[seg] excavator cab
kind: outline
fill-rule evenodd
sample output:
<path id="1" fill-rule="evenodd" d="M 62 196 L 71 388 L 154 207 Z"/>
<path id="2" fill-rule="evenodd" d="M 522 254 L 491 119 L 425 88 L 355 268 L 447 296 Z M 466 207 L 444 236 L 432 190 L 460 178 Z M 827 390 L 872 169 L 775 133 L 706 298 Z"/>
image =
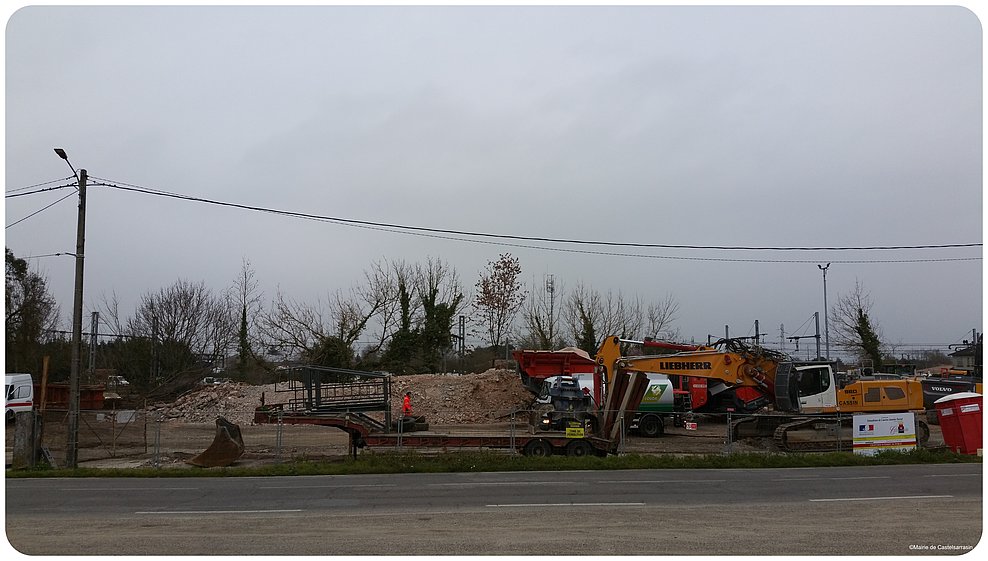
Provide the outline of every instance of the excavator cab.
<path id="1" fill-rule="evenodd" d="M 799 373 L 791 362 L 786 362 L 778 364 L 775 381 L 776 401 L 775 405 L 777 410 L 791 412 L 799 412 Z"/>
<path id="2" fill-rule="evenodd" d="M 821 362 L 805 363 L 779 362 L 775 374 L 775 410 L 795 413 L 833 410 L 837 405 L 835 380 L 833 370 L 830 363 Z"/>

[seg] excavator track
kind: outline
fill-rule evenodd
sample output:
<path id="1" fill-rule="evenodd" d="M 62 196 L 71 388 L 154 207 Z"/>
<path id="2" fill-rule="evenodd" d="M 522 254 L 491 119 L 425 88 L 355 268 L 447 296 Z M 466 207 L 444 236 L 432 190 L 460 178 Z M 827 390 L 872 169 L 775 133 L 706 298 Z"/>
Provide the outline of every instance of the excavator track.
<path id="1" fill-rule="evenodd" d="M 851 451 L 853 446 L 853 439 L 850 432 L 851 420 L 814 418 L 801 418 L 781 425 L 776 428 L 774 434 L 774 439 L 779 449 L 788 452 L 808 452 Z"/>
<path id="2" fill-rule="evenodd" d="M 745 417 L 731 422 L 731 442 L 747 439 L 771 439 L 779 451 L 786 452 L 812 452 L 851 451 L 853 447 L 853 416 L 836 417 L 832 416 L 793 416 L 780 414 Z M 915 421 L 918 446 L 925 447 L 929 441 L 930 431 L 925 418 L 918 414 Z"/>
<path id="3" fill-rule="evenodd" d="M 792 420 L 777 427 L 774 432 L 774 440 L 779 449 L 786 452 L 810 452 L 851 451 L 853 447 L 853 417 L 807 417 Z M 925 447 L 929 441 L 930 433 L 929 426 L 921 416 L 917 416 L 915 422 L 916 433 L 918 446 Z"/>

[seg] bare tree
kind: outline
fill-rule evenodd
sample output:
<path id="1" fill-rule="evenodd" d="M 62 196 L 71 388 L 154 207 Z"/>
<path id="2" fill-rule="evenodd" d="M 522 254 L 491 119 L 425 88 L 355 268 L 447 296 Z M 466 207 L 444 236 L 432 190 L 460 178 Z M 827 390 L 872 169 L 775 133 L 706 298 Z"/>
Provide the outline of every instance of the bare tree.
<path id="1" fill-rule="evenodd" d="M 641 337 L 646 325 L 647 308 L 638 295 L 632 298 L 626 297 L 619 291 L 615 293 L 610 291 L 604 294 L 581 283 L 567 296 L 565 314 L 569 328 L 577 346 L 593 355 L 596 351 L 604 337 L 613 335 L 629 339 Z"/>
<path id="2" fill-rule="evenodd" d="M 353 367 L 355 352 L 354 345 L 364 330 L 370 318 L 380 309 L 381 301 L 376 294 L 352 288 L 349 292 L 337 291 L 332 295 L 325 307 L 319 304 L 315 306 L 289 299 L 279 292 L 269 313 L 264 316 L 263 327 L 266 336 L 273 346 L 283 349 L 310 363 L 344 368 Z"/>
<path id="3" fill-rule="evenodd" d="M 258 322 L 263 312 L 262 295 L 258 290 L 259 284 L 248 259 L 244 256 L 241 271 L 227 295 L 230 302 L 230 310 L 236 317 L 235 321 L 239 324 L 238 335 L 238 365 L 241 375 L 246 375 L 252 363 L 257 362 L 257 355 L 255 349 L 262 344 L 260 339 Z"/>
<path id="4" fill-rule="evenodd" d="M 595 290 L 580 282 L 566 297 L 564 314 L 572 337 L 576 346 L 592 355 L 596 353 L 600 339 L 611 333 L 602 333 L 604 312 L 600 294 Z"/>
<path id="5" fill-rule="evenodd" d="M 639 296 L 626 297 L 619 291 L 615 294 L 609 290 L 606 295 L 600 297 L 602 315 L 601 320 L 602 329 L 594 348 L 595 353 L 604 336 L 617 335 L 623 338 L 639 338 L 644 328 L 646 307 Z"/>
<path id="6" fill-rule="evenodd" d="M 518 259 L 506 253 L 499 256 L 498 260 L 489 262 L 485 273 L 482 273 L 476 284 L 476 290 L 473 307 L 486 331 L 487 339 L 492 346 L 497 347 L 501 345 L 503 336 L 507 333 L 516 313 L 525 300 L 525 291 L 518 278 L 521 273 L 521 267 Z"/>
<path id="7" fill-rule="evenodd" d="M 837 345 L 856 354 L 861 358 L 870 358 L 876 367 L 881 365 L 881 346 L 882 332 L 880 327 L 872 318 L 870 314 L 873 304 L 870 295 L 861 282 L 856 280 L 853 291 L 839 296 L 830 313 L 830 319 Z"/>
<path id="8" fill-rule="evenodd" d="M 208 362 L 207 357 L 214 357 L 232 346 L 235 340 L 236 328 L 231 319 L 225 299 L 214 296 L 203 282 L 194 283 L 180 279 L 173 285 L 145 295 L 141 299 L 132 318 L 127 321 L 125 330 L 129 336 L 151 341 L 158 364 L 153 369 L 165 377 L 187 370 L 205 366 Z"/>
<path id="9" fill-rule="evenodd" d="M 380 302 L 372 319 L 374 334 L 374 343 L 367 349 L 369 353 L 379 352 L 401 326 L 403 317 L 402 294 L 402 286 L 408 293 L 408 288 L 414 286 L 414 269 L 403 261 L 383 261 L 372 262 L 370 269 L 364 272 L 366 284 L 361 289 L 365 301 Z M 419 302 L 411 298 L 407 298 L 407 320 L 410 327 L 418 313 Z"/>
<path id="10" fill-rule="evenodd" d="M 268 312 L 262 315 L 261 322 L 261 329 L 266 339 L 271 346 L 294 357 L 299 356 L 306 351 L 315 347 L 316 342 L 325 334 L 326 330 L 322 312 L 320 310 L 288 298 L 279 290 Z"/>
<path id="11" fill-rule="evenodd" d="M 555 279 L 554 275 L 547 275 L 540 284 L 533 281 L 529 296 L 521 310 L 523 326 L 518 337 L 523 346 L 537 350 L 553 350 L 565 346 L 562 324 L 562 312 L 565 293 L 563 283 Z"/>
<path id="12" fill-rule="evenodd" d="M 661 301 L 649 304 L 645 313 L 645 319 L 644 336 L 659 339 L 665 339 L 674 340 L 679 338 L 678 330 L 674 330 L 672 326 L 677 317 L 679 306 L 671 294 L 667 294 L 665 298 Z"/>

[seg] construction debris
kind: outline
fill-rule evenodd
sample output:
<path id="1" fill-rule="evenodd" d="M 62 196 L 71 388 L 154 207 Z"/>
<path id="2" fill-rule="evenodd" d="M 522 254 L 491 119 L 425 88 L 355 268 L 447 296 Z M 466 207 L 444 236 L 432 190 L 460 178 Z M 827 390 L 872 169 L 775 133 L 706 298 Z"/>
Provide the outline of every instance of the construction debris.
<path id="1" fill-rule="evenodd" d="M 432 424 L 472 424 L 502 422 L 508 420 L 513 412 L 529 409 L 533 403 L 533 395 L 523 386 L 517 371 L 504 369 L 490 369 L 482 373 L 462 374 L 429 374 L 392 376 L 391 391 L 392 412 L 396 419 L 401 417 L 401 399 L 406 391 L 411 392 L 413 407 L 416 415 L 424 416 Z M 240 383 L 227 383 L 200 387 L 182 396 L 172 403 L 159 403 L 149 407 L 149 416 L 168 422 L 206 423 L 219 416 L 239 425 L 253 424 L 254 409 L 263 401 L 267 406 L 285 403 L 294 396 L 291 392 L 277 392 L 275 384 L 253 386 Z"/>

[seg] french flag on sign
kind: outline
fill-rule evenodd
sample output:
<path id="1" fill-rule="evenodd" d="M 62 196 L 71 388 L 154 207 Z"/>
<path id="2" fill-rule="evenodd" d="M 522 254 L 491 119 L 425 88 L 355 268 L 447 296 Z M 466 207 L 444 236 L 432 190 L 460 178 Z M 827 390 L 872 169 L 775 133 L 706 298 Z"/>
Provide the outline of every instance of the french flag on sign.
<path id="1" fill-rule="evenodd" d="M 861 424 L 863 425 L 859 425 L 859 432 L 864 432 L 873 431 L 874 429 L 874 425 L 872 424 L 867 425 Z"/>

